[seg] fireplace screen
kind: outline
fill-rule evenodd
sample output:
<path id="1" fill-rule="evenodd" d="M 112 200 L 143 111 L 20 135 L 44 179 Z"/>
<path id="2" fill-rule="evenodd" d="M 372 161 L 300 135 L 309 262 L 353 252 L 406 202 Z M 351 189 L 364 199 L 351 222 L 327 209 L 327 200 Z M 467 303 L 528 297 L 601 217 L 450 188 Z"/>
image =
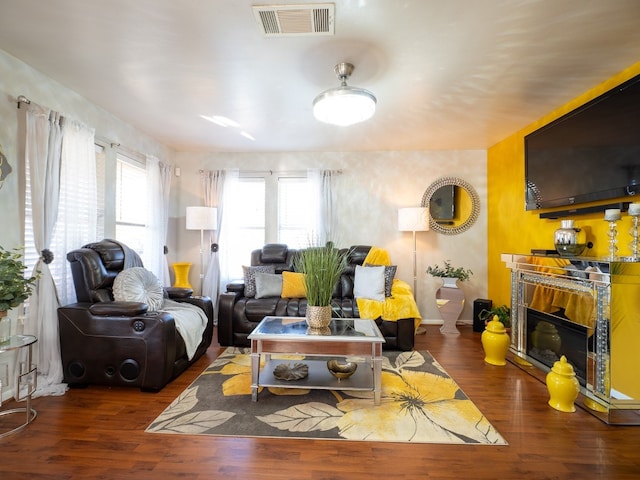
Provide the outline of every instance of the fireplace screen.
<path id="1" fill-rule="evenodd" d="M 587 354 L 589 350 L 589 330 L 586 326 L 578 324 L 557 316 L 527 308 L 527 347 L 526 354 L 550 368 L 564 355 L 572 366 L 581 385 L 585 386 L 587 378 Z"/>

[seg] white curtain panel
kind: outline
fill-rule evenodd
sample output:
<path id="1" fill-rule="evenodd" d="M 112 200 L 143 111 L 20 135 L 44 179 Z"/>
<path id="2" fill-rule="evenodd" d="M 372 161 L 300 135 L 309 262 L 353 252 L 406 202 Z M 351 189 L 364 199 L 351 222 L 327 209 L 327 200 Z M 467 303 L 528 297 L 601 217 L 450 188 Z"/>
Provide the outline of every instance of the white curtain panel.
<path id="1" fill-rule="evenodd" d="M 66 253 L 90 242 L 97 240 L 97 177 L 96 173 L 95 134 L 94 130 L 79 122 L 65 117 L 62 121 L 62 138 L 60 192 L 58 214 L 53 242 L 55 259 L 50 266 L 56 285 L 60 302 L 64 304 L 74 303 L 76 299 L 75 289 L 69 264 L 66 259 Z"/>
<path id="2" fill-rule="evenodd" d="M 153 156 L 147 156 L 146 160 L 147 178 L 147 203 L 148 207 L 147 216 L 147 223 L 143 261 L 146 268 L 155 274 L 165 287 L 171 285 L 168 263 L 164 252 L 167 236 L 171 182 L 175 167 L 163 163 Z"/>
<path id="3" fill-rule="evenodd" d="M 315 198 L 317 198 L 317 210 L 315 231 L 313 232 L 313 236 L 318 245 L 323 245 L 328 241 L 337 241 L 334 237 L 335 233 L 335 224 L 334 213 L 335 207 L 334 190 L 333 186 L 335 177 L 340 173 L 336 171 L 315 169 L 309 169 L 307 175 Z"/>
<path id="4" fill-rule="evenodd" d="M 224 185 L 226 174 L 224 170 L 219 170 L 215 171 L 201 171 L 201 183 L 204 194 L 204 206 L 217 208 L 217 226 L 215 231 L 208 232 L 209 238 L 205 252 L 207 260 L 207 266 L 203 284 L 203 295 L 208 296 L 214 301 L 215 322 L 217 325 L 217 317 L 218 305 L 217 300 L 220 289 L 220 260 L 217 252 L 212 252 L 210 248 L 212 244 L 218 244 L 222 223 L 223 214 L 224 207 L 223 203 Z"/>
<path id="5" fill-rule="evenodd" d="M 32 201 L 33 233 L 36 252 L 49 249 L 58 213 L 62 134 L 59 114 L 31 102 L 27 107 L 26 114 L 25 163 L 28 163 Z M 64 393 L 66 386 L 61 384 L 63 376 L 58 333 L 57 310 L 59 305 L 54 281 L 48 266 L 41 256 L 34 269 L 40 272 L 40 276 L 35 285 L 25 326 L 25 332 L 36 335 L 38 339 L 34 349 L 34 361 L 38 368 L 38 376 L 36 396 L 41 392 L 45 394 Z"/>
<path id="6" fill-rule="evenodd" d="M 224 215 L 225 208 L 225 204 L 228 200 L 228 193 L 235 190 L 234 186 L 238 183 L 239 175 L 239 170 L 233 169 L 225 171 L 222 195 L 222 200 L 218 205 L 218 222 L 219 226 L 218 235 L 219 250 L 217 255 L 219 262 L 220 275 L 219 280 L 219 291 L 226 291 L 226 285 L 230 282 L 237 279 L 231 272 L 239 266 L 230 264 L 233 262 L 229 246 L 233 241 L 232 233 L 234 229 L 233 215 Z"/>

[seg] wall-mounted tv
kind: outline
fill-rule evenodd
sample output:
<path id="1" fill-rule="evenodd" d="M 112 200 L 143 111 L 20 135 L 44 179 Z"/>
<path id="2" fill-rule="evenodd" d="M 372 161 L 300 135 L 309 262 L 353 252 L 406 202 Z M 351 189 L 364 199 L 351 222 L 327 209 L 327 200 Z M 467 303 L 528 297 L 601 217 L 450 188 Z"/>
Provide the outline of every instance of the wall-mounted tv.
<path id="1" fill-rule="evenodd" d="M 620 85 L 525 137 L 525 176 L 526 210 L 532 210 L 573 205 L 628 196 L 640 195 L 640 75 Z"/>

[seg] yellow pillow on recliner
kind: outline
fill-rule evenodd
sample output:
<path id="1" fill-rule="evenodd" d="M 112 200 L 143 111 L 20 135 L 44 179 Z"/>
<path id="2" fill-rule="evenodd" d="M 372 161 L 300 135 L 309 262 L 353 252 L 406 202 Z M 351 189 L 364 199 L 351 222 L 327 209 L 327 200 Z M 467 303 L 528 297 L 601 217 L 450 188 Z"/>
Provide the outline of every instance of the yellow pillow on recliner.
<path id="1" fill-rule="evenodd" d="M 295 272 L 283 271 L 282 274 L 282 289 L 281 298 L 306 298 L 306 290 L 304 280 L 304 274 Z"/>

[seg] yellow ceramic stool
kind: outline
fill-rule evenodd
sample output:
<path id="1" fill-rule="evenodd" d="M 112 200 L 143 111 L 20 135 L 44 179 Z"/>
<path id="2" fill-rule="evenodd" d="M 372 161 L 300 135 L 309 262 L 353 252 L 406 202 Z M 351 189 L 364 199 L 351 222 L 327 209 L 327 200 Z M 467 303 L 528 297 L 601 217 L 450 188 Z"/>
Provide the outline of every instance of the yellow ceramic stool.
<path id="1" fill-rule="evenodd" d="M 174 270 L 175 276 L 175 280 L 173 286 L 179 288 L 186 288 L 193 289 L 189 282 L 189 271 L 192 264 L 188 262 L 177 262 L 172 264 Z"/>

